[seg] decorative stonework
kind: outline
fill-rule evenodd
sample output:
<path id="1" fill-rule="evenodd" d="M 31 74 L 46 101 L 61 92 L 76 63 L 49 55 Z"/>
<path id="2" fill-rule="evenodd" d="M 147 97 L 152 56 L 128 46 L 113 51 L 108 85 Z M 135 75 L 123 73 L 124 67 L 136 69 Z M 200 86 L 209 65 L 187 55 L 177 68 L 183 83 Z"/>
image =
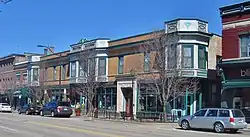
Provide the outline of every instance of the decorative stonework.
<path id="1" fill-rule="evenodd" d="M 168 32 L 172 32 L 177 31 L 177 22 L 175 21 L 176 22 L 171 22 L 167 24 L 167 30 Z"/>
<path id="2" fill-rule="evenodd" d="M 205 32 L 206 32 L 206 24 L 202 22 L 198 22 L 198 31 Z"/>

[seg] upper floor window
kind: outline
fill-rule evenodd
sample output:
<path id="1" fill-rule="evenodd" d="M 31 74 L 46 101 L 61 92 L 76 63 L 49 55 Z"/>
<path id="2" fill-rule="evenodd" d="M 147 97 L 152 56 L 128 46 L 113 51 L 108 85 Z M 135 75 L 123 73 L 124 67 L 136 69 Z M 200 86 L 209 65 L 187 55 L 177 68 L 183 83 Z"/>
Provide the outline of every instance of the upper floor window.
<path id="1" fill-rule="evenodd" d="M 176 68 L 177 62 L 177 46 L 173 44 L 170 46 L 169 46 L 167 50 L 168 50 L 167 53 L 167 67 L 171 69 L 172 68 Z"/>
<path id="2" fill-rule="evenodd" d="M 240 57 L 249 57 L 250 55 L 250 39 L 249 35 L 243 35 L 241 36 L 240 37 Z"/>
<path id="3" fill-rule="evenodd" d="M 79 62 L 79 76 L 81 77 L 85 76 L 85 74 L 86 68 L 84 71 L 84 69 L 86 65 L 86 64 L 83 63 L 85 62 Z"/>
<path id="4" fill-rule="evenodd" d="M 76 62 L 71 62 L 71 77 L 76 77 Z"/>
<path id="5" fill-rule="evenodd" d="M 33 81 L 38 81 L 38 68 L 34 68 L 33 71 Z"/>
<path id="6" fill-rule="evenodd" d="M 183 55 L 182 53 L 183 59 L 182 64 L 184 68 L 193 68 L 193 45 L 184 45 L 183 44 L 182 49 Z"/>
<path id="7" fill-rule="evenodd" d="M 62 65 L 61 68 L 61 79 L 64 80 L 65 80 L 66 76 L 66 65 Z"/>
<path id="8" fill-rule="evenodd" d="M 199 46 L 198 51 L 198 68 L 202 69 L 206 69 L 207 59 L 207 52 L 205 47 L 203 46 Z"/>
<path id="9" fill-rule="evenodd" d="M 28 72 L 28 83 L 32 82 L 31 81 L 31 69 L 29 69 Z"/>
<path id="10" fill-rule="evenodd" d="M 98 67 L 99 65 L 98 70 L 98 75 L 106 75 L 106 57 L 101 57 L 99 58 L 99 62 Z"/>
<path id="11" fill-rule="evenodd" d="M 96 70 L 96 66 L 95 68 L 96 62 L 96 58 L 89 58 L 88 61 L 88 75 L 92 77 L 93 76 L 95 76 L 96 72 L 95 74 Z"/>
<path id="12" fill-rule="evenodd" d="M 124 57 L 122 56 L 120 56 L 118 60 L 118 74 L 123 74 L 124 61 Z"/>
<path id="13" fill-rule="evenodd" d="M 53 80 L 56 80 L 56 75 L 57 71 L 56 70 L 56 66 L 54 66 L 53 69 Z"/>
<path id="14" fill-rule="evenodd" d="M 144 53 L 144 70 L 145 72 L 149 72 L 150 70 L 150 54 L 151 53 L 148 52 Z"/>
<path id="15" fill-rule="evenodd" d="M 17 81 L 20 81 L 20 72 L 16 72 L 16 75 Z"/>

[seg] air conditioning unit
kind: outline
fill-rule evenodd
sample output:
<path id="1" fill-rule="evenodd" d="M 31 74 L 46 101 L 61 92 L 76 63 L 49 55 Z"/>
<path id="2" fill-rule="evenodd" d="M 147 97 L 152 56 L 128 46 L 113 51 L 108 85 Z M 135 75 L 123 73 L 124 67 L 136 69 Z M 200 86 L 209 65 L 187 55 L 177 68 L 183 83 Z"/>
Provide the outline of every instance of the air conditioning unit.
<path id="1" fill-rule="evenodd" d="M 108 81 L 108 80 L 107 76 L 98 76 L 97 79 L 98 82 L 104 82 Z"/>
<path id="2" fill-rule="evenodd" d="M 85 78 L 77 78 L 76 83 L 87 83 L 87 79 Z"/>
<path id="3" fill-rule="evenodd" d="M 35 81 L 37 82 L 31 82 L 31 86 L 39 86 L 39 82 Z"/>

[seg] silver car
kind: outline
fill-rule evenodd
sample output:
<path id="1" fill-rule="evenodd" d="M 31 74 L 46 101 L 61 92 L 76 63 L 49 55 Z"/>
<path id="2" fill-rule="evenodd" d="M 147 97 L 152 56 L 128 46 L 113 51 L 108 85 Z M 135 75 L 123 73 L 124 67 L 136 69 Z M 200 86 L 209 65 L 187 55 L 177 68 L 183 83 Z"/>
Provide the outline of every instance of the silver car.
<path id="1" fill-rule="evenodd" d="M 218 133 L 221 133 L 226 131 L 224 130 L 229 130 L 232 132 L 236 132 L 240 129 L 242 129 L 247 128 L 247 124 L 245 121 L 245 117 L 241 110 L 235 109 L 212 108 L 206 108 L 208 109 L 202 109 L 196 112 L 194 115 L 181 117 L 178 122 L 178 124 L 181 128 L 186 130 L 189 129 L 196 129 L 194 128 L 203 129 L 209 129 L 213 130 Z"/>

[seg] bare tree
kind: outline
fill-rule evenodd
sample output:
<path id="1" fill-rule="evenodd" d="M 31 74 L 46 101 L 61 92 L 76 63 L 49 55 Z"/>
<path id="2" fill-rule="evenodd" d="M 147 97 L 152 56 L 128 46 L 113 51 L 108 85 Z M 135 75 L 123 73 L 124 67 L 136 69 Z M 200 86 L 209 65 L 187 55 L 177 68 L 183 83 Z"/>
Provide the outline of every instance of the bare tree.
<path id="1" fill-rule="evenodd" d="M 12 1 L 13 0 L 0 0 L 0 3 L 2 3 L 6 4 Z"/>
<path id="2" fill-rule="evenodd" d="M 81 81 L 81 83 L 76 85 L 76 90 L 77 94 L 85 96 L 87 101 L 86 104 L 87 105 L 85 110 L 88 116 L 93 116 L 94 108 L 96 104 L 95 103 L 97 93 L 99 88 L 103 87 L 104 83 L 102 80 L 98 80 L 98 69 L 97 62 L 98 58 L 96 56 L 98 52 L 94 47 L 91 47 L 85 46 L 85 49 L 82 51 L 78 53 L 79 65 L 80 71 L 78 79 L 80 79 L 77 81 Z"/>
<path id="3" fill-rule="evenodd" d="M 140 52 L 144 53 L 145 55 L 149 55 L 154 56 L 149 58 L 147 62 L 143 62 L 143 65 L 148 65 L 144 63 L 148 63 L 150 67 L 147 74 L 143 73 L 139 76 L 144 79 L 146 87 L 157 92 L 160 97 L 160 101 L 163 107 L 164 117 L 166 121 L 167 104 L 176 98 L 184 94 L 187 89 L 190 92 L 198 90 L 199 86 L 199 80 L 195 78 L 185 77 L 182 70 L 184 64 L 189 63 L 188 61 L 183 60 L 182 55 L 180 48 L 178 44 L 180 37 L 177 33 L 167 34 L 163 31 L 156 31 L 151 34 L 150 40 L 140 45 Z"/>

